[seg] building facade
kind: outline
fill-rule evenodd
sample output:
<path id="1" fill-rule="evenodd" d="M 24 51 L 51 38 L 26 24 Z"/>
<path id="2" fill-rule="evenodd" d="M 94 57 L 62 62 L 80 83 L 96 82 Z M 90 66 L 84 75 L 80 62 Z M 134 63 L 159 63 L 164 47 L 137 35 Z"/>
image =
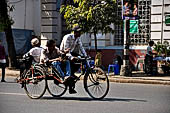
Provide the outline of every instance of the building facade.
<path id="1" fill-rule="evenodd" d="M 15 22 L 13 28 L 25 29 L 29 29 L 34 31 L 37 36 L 41 37 L 42 46 L 44 45 L 48 39 L 54 39 L 57 41 L 57 45 L 59 45 L 62 39 L 63 35 L 67 33 L 66 25 L 59 11 L 60 5 L 62 4 L 62 0 L 19 0 L 13 1 L 15 0 L 9 0 L 11 5 L 12 3 L 16 9 L 12 12 L 10 14 L 13 18 Z M 141 68 L 142 64 L 138 63 L 144 58 L 147 45 L 149 40 L 153 40 L 156 42 L 160 41 L 162 44 L 165 40 L 170 42 L 170 25 L 165 23 L 165 19 L 169 17 L 170 13 L 170 0 L 135 0 L 138 10 L 138 33 L 130 33 L 128 39 L 130 46 L 130 61 L 137 67 Z M 97 34 L 98 40 L 97 42 L 98 48 L 102 50 L 103 58 L 103 65 L 106 67 L 114 61 L 116 55 L 120 55 L 123 59 L 124 41 L 125 39 L 123 26 L 119 25 L 112 25 L 113 29 L 115 29 L 115 34 L 109 34 L 103 35 L 100 33 Z M 87 33 L 81 36 L 82 40 L 86 49 L 89 54 L 93 57 L 95 56 L 94 43 L 94 36 Z M 123 6 L 125 1 L 130 2 L 130 0 L 117 0 L 117 15 L 122 15 L 122 10 L 121 5 Z M 124 20 L 119 20 L 122 21 Z"/>

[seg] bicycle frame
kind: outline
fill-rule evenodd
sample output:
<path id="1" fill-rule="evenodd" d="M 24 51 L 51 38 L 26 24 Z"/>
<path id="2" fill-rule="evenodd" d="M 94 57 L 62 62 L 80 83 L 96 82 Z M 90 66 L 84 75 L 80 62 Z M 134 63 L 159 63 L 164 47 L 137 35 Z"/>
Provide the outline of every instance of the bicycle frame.
<path id="1" fill-rule="evenodd" d="M 85 76 L 89 74 L 86 72 L 89 72 L 91 68 L 94 68 L 90 66 L 90 60 L 89 62 L 90 58 L 86 59 L 88 58 L 79 58 L 81 62 L 80 63 L 76 63 L 76 64 L 80 64 L 81 65 L 80 70 L 81 68 L 81 73 L 75 81 L 76 82 L 81 79 L 79 78 L 84 75 Z"/>
<path id="2" fill-rule="evenodd" d="M 45 70 L 46 74 L 47 77 L 52 77 L 60 83 L 64 83 L 63 82 L 61 79 L 60 74 L 56 68 L 52 65 L 48 66 L 45 66 L 46 70 L 45 68 L 46 72 Z M 50 73 L 48 73 L 48 69 L 51 68 Z M 55 77 L 54 74 L 53 73 L 55 73 Z"/>
<path id="3" fill-rule="evenodd" d="M 32 65 L 31 66 L 28 70 L 27 68 L 25 69 L 24 70 L 19 77 L 21 78 L 17 80 L 17 83 L 22 83 L 26 80 L 33 79 L 33 83 L 34 82 L 34 78 L 41 78 L 43 77 L 41 76 L 37 76 L 35 77 L 34 74 L 35 74 L 34 70 L 39 66 L 40 69 L 42 67 L 39 65 L 34 64 Z M 26 74 L 28 71 L 29 69 L 31 72 L 31 78 L 27 79 L 29 78 L 25 79 Z M 43 76 L 44 78 L 45 76 L 46 75 Z M 37 67 L 36 68 L 36 66 L 37 66 Z"/>

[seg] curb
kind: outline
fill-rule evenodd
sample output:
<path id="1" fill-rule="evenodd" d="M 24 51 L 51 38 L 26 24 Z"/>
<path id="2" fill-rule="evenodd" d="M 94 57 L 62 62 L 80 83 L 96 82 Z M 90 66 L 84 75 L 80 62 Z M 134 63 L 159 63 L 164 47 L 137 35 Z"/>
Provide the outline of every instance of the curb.
<path id="1" fill-rule="evenodd" d="M 110 83 L 111 82 L 124 83 L 134 83 L 147 84 L 157 84 L 166 85 L 170 85 L 170 81 L 166 80 L 161 80 L 163 81 L 159 80 L 150 80 L 144 79 L 146 80 L 138 79 L 129 79 L 123 78 L 125 79 L 119 78 L 109 78 Z"/>

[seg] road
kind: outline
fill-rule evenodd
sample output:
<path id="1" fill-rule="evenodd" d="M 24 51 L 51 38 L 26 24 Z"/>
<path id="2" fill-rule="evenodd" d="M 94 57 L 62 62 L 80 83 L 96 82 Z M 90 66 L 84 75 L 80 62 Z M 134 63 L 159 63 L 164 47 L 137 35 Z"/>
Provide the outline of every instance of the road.
<path id="1" fill-rule="evenodd" d="M 9 77 L 11 78 L 7 78 L 8 83 L 0 83 L 0 113 L 170 113 L 170 86 L 162 85 L 131 84 L 119 83 L 111 83 L 110 85 L 110 89 L 109 93 L 105 99 L 99 101 L 95 100 L 92 100 L 83 89 L 83 85 L 81 81 L 77 83 L 76 89 L 78 93 L 76 94 L 71 95 L 67 92 L 63 97 L 59 98 L 54 98 L 50 96 L 47 92 L 43 98 L 36 100 L 35 100 L 28 98 L 24 91 L 24 89 L 21 89 L 19 84 L 13 82 L 13 78 Z"/>

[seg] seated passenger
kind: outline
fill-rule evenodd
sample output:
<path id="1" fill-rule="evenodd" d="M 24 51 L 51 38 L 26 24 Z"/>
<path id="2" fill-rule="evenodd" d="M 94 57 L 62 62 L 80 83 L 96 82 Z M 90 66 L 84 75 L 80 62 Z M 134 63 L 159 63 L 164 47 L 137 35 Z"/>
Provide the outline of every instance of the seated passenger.
<path id="1" fill-rule="evenodd" d="M 64 73 L 60 66 L 61 64 L 62 59 L 61 56 L 61 55 L 64 53 L 60 51 L 59 48 L 56 47 L 56 44 L 54 40 L 48 40 L 46 45 L 47 49 L 46 47 L 41 53 L 40 62 L 43 63 L 47 62 L 47 61 L 52 63 L 56 68 L 59 72 L 63 79 L 63 81 L 65 76 L 66 76 L 70 76 L 71 74 L 70 64 L 69 60 L 65 60 L 64 62 L 66 65 L 66 75 Z"/>
<path id="2" fill-rule="evenodd" d="M 34 60 L 33 62 L 36 63 L 40 63 L 40 58 L 41 52 L 43 48 L 39 46 L 41 45 L 40 44 L 39 39 L 35 38 L 31 40 L 31 44 L 33 48 L 31 49 L 30 50 L 30 51 L 26 53 L 23 57 L 25 57 L 29 55 L 33 56 Z"/>
<path id="3" fill-rule="evenodd" d="M 40 48 L 40 43 L 38 38 L 34 38 L 31 40 L 31 44 L 33 48 L 31 49 L 25 54 L 23 56 L 24 59 L 28 57 L 30 58 L 28 59 L 32 61 L 30 62 L 29 60 L 29 63 L 27 62 L 22 63 L 20 66 L 20 78 L 22 73 L 23 73 L 24 69 L 28 69 L 30 65 L 37 63 L 41 62 L 40 61 L 40 58 L 41 52 L 43 48 L 41 46 Z"/>

